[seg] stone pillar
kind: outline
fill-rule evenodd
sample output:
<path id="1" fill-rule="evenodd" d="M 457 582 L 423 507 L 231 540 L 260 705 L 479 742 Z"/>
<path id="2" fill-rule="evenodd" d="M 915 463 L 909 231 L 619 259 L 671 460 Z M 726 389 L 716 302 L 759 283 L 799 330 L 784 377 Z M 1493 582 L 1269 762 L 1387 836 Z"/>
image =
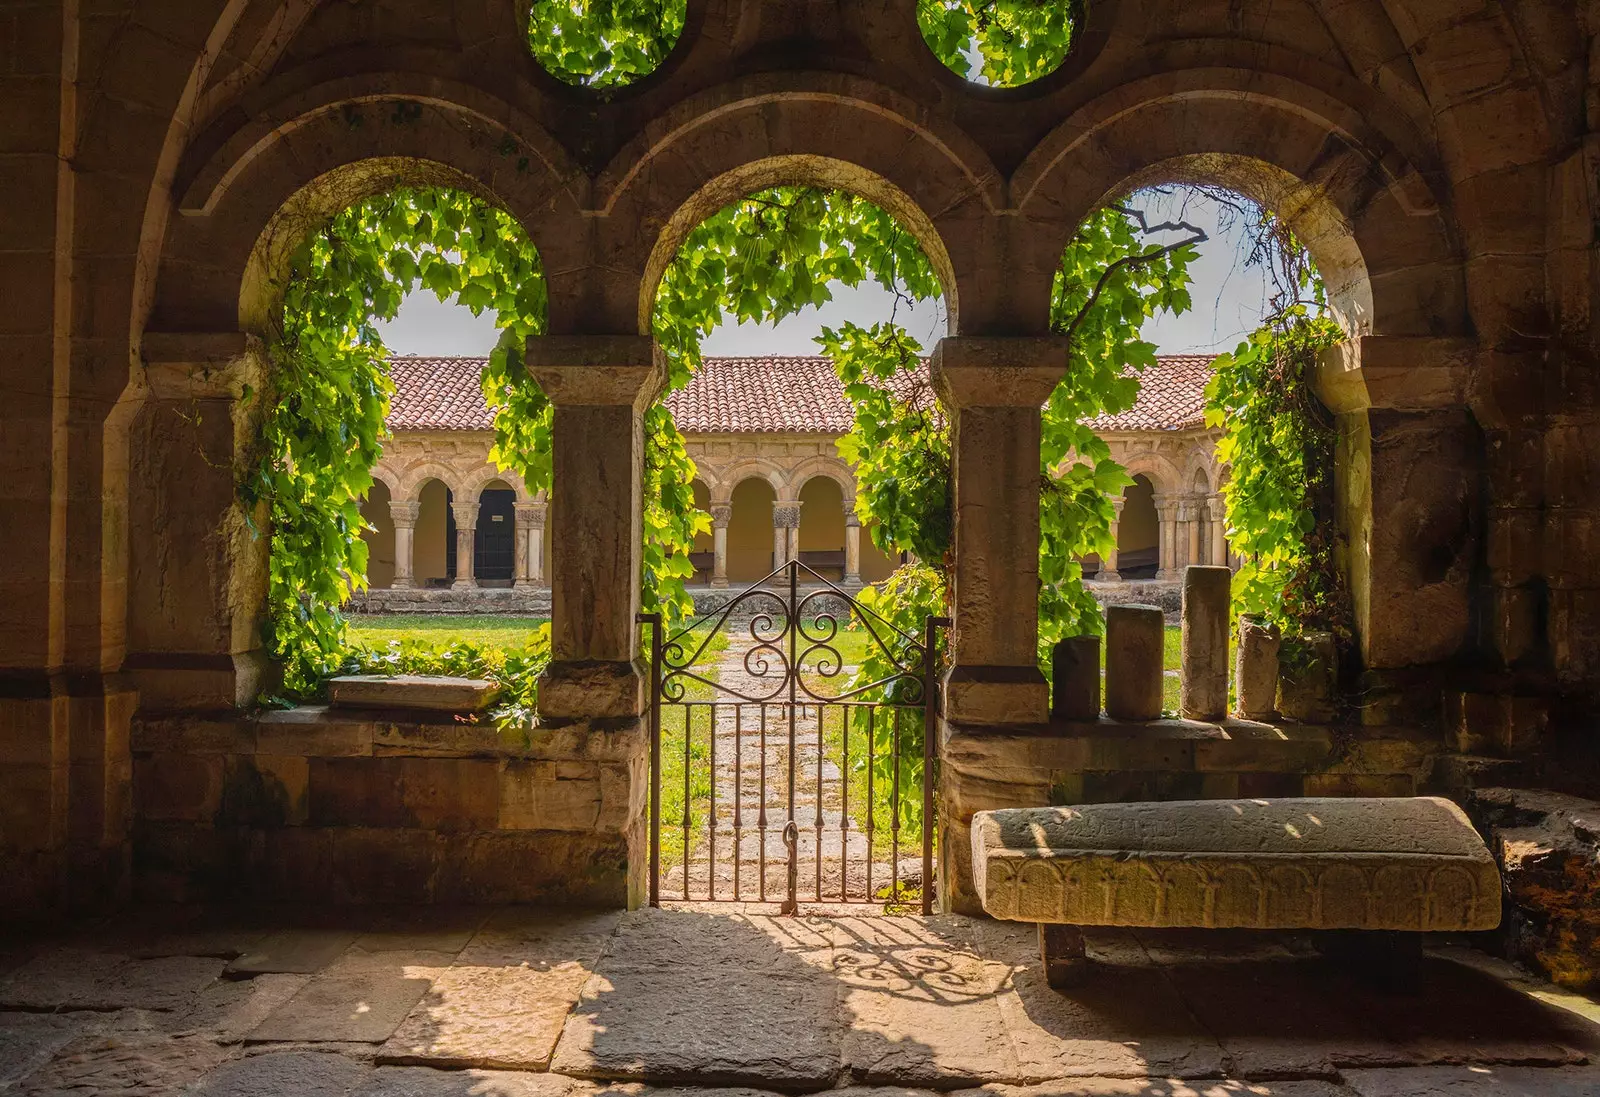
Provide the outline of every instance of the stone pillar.
<path id="1" fill-rule="evenodd" d="M 984 725 L 1043 724 L 1048 716 L 1048 686 L 1036 663 L 1039 532 L 1041 407 L 1067 369 L 1067 341 L 1063 338 L 948 337 L 936 345 L 931 364 L 932 379 L 951 417 L 953 461 L 953 625 L 950 641 L 951 666 L 945 677 L 945 718 L 953 723 Z"/>
<path id="2" fill-rule="evenodd" d="M 798 530 L 800 518 L 800 505 L 798 501 L 781 500 L 774 504 L 773 514 L 774 534 L 774 568 L 782 567 L 792 560 L 798 559 Z"/>
<path id="3" fill-rule="evenodd" d="M 542 587 L 547 586 L 544 563 L 545 533 L 548 511 L 548 504 L 543 502 L 529 504 L 527 557 L 527 568 L 530 586 Z"/>
<path id="4" fill-rule="evenodd" d="M 1224 497 L 1218 493 L 1206 497 L 1205 508 L 1208 519 L 1208 528 L 1210 549 L 1208 559 L 1212 565 L 1230 565 L 1226 536 L 1226 509 Z"/>
<path id="5" fill-rule="evenodd" d="M 1097 577 L 1100 581 L 1115 582 L 1122 580 L 1118 568 L 1119 551 L 1117 545 L 1120 519 L 1125 503 L 1125 498 L 1119 497 L 1113 500 L 1114 516 L 1110 524 L 1111 547 L 1102 560 L 1101 568 Z"/>
<path id="6" fill-rule="evenodd" d="M 389 508 L 395 535 L 395 571 L 392 587 L 398 589 L 408 589 L 414 587 L 414 532 L 421 505 L 416 501 L 390 501 Z"/>
<path id="7" fill-rule="evenodd" d="M 451 506 L 456 526 L 456 576 L 451 589 L 471 589 L 476 587 L 474 562 L 476 526 L 480 507 L 479 502 L 452 502 Z"/>
<path id="8" fill-rule="evenodd" d="M 1158 719 L 1162 711 L 1164 616 L 1159 607 L 1134 604 L 1108 606 L 1106 611 L 1105 710 L 1112 719 L 1131 721 L 1148 721 Z"/>
<path id="9" fill-rule="evenodd" d="M 647 336 L 544 336 L 528 340 L 526 366 L 554 405 L 552 482 L 549 522 L 552 545 L 552 661 L 540 681 L 539 711 L 543 720 L 572 720 L 639 716 L 645 709 L 645 676 L 637 663 L 642 524 L 642 414 L 659 389 L 663 373 L 659 351 Z"/>
<path id="10" fill-rule="evenodd" d="M 1281 638 L 1278 626 L 1264 622 L 1254 615 L 1241 615 L 1235 674 L 1236 707 L 1240 717 L 1251 720 L 1272 720 L 1276 715 L 1276 701 L 1280 670 L 1279 654 Z"/>
<path id="11" fill-rule="evenodd" d="M 1189 565 L 1184 572 L 1182 611 L 1180 712 L 1187 719 L 1213 721 L 1224 718 L 1227 710 L 1228 686 L 1228 635 L 1231 570 L 1224 566 Z"/>
<path id="12" fill-rule="evenodd" d="M 535 509 L 541 504 L 517 502 L 514 506 L 515 532 L 514 555 L 514 586 L 520 588 L 529 587 L 533 584 L 531 565 L 531 532 Z"/>
<path id="13" fill-rule="evenodd" d="M 1052 651 L 1052 673 L 1053 683 L 1051 714 L 1054 719 L 1077 721 L 1095 721 L 1100 713 L 1100 638 L 1096 636 L 1076 636 L 1057 641 Z"/>
<path id="14" fill-rule="evenodd" d="M 844 585 L 861 585 L 860 569 L 861 531 L 860 519 L 853 504 L 847 502 L 844 507 L 845 523 L 845 562 L 843 579 Z"/>
<path id="15" fill-rule="evenodd" d="M 1198 495 L 1180 502 L 1179 511 L 1184 536 L 1184 557 L 1183 566 L 1207 564 L 1204 553 L 1209 540 L 1205 535 L 1204 524 L 1206 513 L 1204 497 Z"/>
<path id="16" fill-rule="evenodd" d="M 727 562 L 727 550 L 728 530 L 733 510 L 730 505 L 712 505 L 711 512 L 713 527 L 713 549 L 714 555 L 713 570 L 710 582 L 711 587 L 719 589 L 728 588 Z"/>
<path id="17" fill-rule="evenodd" d="M 1153 495 L 1153 501 L 1158 517 L 1158 564 L 1157 579 L 1169 581 L 1176 580 L 1179 576 L 1177 561 L 1177 542 L 1176 529 L 1177 501 L 1171 496 L 1158 493 Z"/>

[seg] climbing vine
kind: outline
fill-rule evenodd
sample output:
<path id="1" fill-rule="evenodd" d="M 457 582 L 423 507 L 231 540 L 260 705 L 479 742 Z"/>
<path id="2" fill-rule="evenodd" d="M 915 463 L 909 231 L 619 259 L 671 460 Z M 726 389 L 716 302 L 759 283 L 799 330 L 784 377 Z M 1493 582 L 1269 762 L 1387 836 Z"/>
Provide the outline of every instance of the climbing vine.
<path id="1" fill-rule="evenodd" d="M 1323 286 L 1307 251 L 1270 211 L 1246 208 L 1253 245 L 1247 262 L 1267 266 L 1274 285 L 1272 305 L 1265 321 L 1230 353 L 1219 356 L 1206 391 L 1206 423 L 1224 429 L 1216 456 L 1231 472 L 1223 489 L 1231 546 L 1243 559 L 1233 582 L 1234 611 L 1259 616 L 1290 632 L 1330 630 L 1345 644 L 1352 636 L 1351 609 L 1338 564 L 1333 475 L 1336 434 L 1331 415 L 1313 392 L 1313 374 L 1320 354 L 1344 336 L 1327 312 Z"/>
<path id="2" fill-rule="evenodd" d="M 917 22 L 932 52 L 959 75 L 1001 87 L 1017 86 L 1042 77 L 1059 67 L 1072 45 L 1076 29 L 1082 24 L 1085 4 L 1080 0 L 917 0 Z"/>

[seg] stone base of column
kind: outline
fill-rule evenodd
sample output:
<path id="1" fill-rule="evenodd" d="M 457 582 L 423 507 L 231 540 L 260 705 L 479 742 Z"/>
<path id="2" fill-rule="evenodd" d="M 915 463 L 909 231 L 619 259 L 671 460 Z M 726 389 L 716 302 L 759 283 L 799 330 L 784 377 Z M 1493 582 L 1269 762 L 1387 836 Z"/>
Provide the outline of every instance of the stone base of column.
<path id="1" fill-rule="evenodd" d="M 647 708 L 647 675 L 636 663 L 587 660 L 552 662 L 539 680 L 538 712 L 541 718 L 568 720 L 599 718 L 638 718 Z"/>
<path id="2" fill-rule="evenodd" d="M 450 589 L 459 590 L 475 589 L 477 584 L 475 579 L 456 579 L 451 585 Z"/>
<path id="3" fill-rule="evenodd" d="M 413 578 L 396 576 L 390 583 L 390 589 L 414 589 L 415 585 Z"/>
<path id="4" fill-rule="evenodd" d="M 1123 581 L 1120 573 L 1114 570 L 1101 570 L 1095 577 L 1095 581 L 1106 582 L 1118 582 Z"/>
<path id="5" fill-rule="evenodd" d="M 1156 574 L 1155 578 L 1160 581 L 1173 582 L 1178 581 L 1181 577 L 1180 572 L 1176 569 L 1160 569 Z"/>
<path id="6" fill-rule="evenodd" d="M 1030 725 L 1047 723 L 1049 708 L 1049 686 L 1043 674 L 1036 667 L 956 665 L 946 672 L 942 684 L 944 699 L 943 715 L 949 722 L 968 725 Z"/>
<path id="7" fill-rule="evenodd" d="M 727 589 L 729 586 L 729 582 L 726 577 L 720 578 L 713 577 L 710 581 L 709 586 L 714 589 Z"/>
<path id="8" fill-rule="evenodd" d="M 847 574 L 843 577 L 842 584 L 848 587 L 860 587 L 864 585 L 860 574 Z"/>
<path id="9" fill-rule="evenodd" d="M 537 589 L 543 585 L 539 580 L 528 578 L 519 578 L 514 581 L 513 586 L 514 589 Z"/>

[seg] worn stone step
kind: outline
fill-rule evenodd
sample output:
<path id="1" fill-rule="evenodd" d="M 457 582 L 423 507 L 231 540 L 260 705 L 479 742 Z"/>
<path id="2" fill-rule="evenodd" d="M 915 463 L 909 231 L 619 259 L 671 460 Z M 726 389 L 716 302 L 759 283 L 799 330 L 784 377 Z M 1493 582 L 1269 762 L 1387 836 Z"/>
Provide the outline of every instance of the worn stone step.
<path id="1" fill-rule="evenodd" d="M 488 680 L 457 677 L 410 675 L 358 675 L 333 678 L 329 684 L 331 706 L 343 708 L 394 708 L 424 710 L 438 712 L 477 712 L 487 707 L 498 693 L 498 688 Z"/>

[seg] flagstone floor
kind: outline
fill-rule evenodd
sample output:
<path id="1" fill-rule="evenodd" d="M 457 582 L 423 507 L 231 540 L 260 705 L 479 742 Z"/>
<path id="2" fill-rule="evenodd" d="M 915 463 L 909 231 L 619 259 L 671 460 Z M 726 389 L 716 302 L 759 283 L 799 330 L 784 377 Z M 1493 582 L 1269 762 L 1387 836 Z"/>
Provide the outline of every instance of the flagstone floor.
<path id="1" fill-rule="evenodd" d="M 524 909 L 342 912 L 314 918 L 288 911 L 148 910 L 39 937 L 0 939 L 0 1094 L 200 1094 L 209 1097 L 649 1097 L 657 1091 L 840 1092 L 840 1097 L 912 1097 L 915 1090 L 984 1090 L 982 1097 L 1221 1097 L 1226 1094 L 1332 1097 L 1600 1095 L 1600 1010 L 1460 946 L 1432 949 L 1418 993 L 1390 996 L 1363 988 L 1292 939 L 1196 934 L 1098 933 L 1090 950 L 1103 966 L 1090 986 L 1062 994 L 1043 985 L 1031 927 L 953 918 L 882 918 L 826 910 L 793 919 L 727 908 L 567 914 Z"/>

